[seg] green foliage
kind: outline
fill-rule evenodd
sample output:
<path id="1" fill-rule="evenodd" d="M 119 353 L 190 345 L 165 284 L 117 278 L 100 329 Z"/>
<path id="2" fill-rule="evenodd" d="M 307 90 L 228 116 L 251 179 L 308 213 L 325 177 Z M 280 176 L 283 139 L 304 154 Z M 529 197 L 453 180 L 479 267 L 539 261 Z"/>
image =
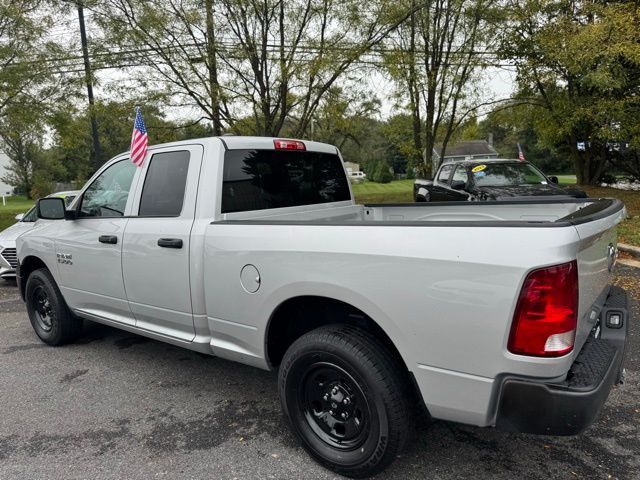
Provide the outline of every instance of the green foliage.
<path id="1" fill-rule="evenodd" d="M 386 161 L 382 160 L 376 163 L 371 176 L 371 180 L 378 183 L 387 183 L 391 182 L 394 178 L 389 165 Z"/>
<path id="2" fill-rule="evenodd" d="M 575 2 L 568 0 L 529 0 L 511 3 L 511 28 L 505 28 L 501 54 L 504 58 L 516 59 L 518 68 L 519 97 L 539 107 L 535 111 L 535 128 L 541 143 L 550 148 L 564 148 L 572 158 L 579 183 L 595 183 L 607 166 L 607 142 L 633 138 L 636 145 L 640 112 L 640 101 L 637 93 L 640 88 L 640 49 L 637 42 L 640 37 L 640 5 L 636 2 Z M 590 147 L 581 153 L 576 146 L 578 142 L 590 142 Z"/>
<path id="3" fill-rule="evenodd" d="M 37 199 L 45 197 L 53 192 L 53 186 L 52 182 L 41 173 L 36 173 L 33 178 L 33 184 L 30 191 L 30 198 Z"/>
<path id="4" fill-rule="evenodd" d="M 482 120 L 474 125 L 473 131 L 476 139 L 482 138 L 486 139 L 493 134 L 494 147 L 503 158 L 518 158 L 517 143 L 521 144 L 527 160 L 533 163 L 547 173 L 567 173 L 572 171 L 573 167 L 566 148 L 560 150 L 548 147 L 539 137 L 538 131 L 540 127 L 535 120 L 538 107 L 527 104 L 517 104 L 506 108 L 502 106 L 491 112 Z"/>
<path id="5" fill-rule="evenodd" d="M 53 178 L 57 181 L 75 181 L 82 184 L 93 172 L 93 166 L 90 161 L 91 142 L 88 110 L 83 111 L 59 111 L 54 113 L 51 118 L 54 135 L 54 146 L 49 152 L 50 162 L 57 162 L 66 166 L 66 172 L 58 170 L 53 173 Z M 95 109 L 104 161 L 129 150 L 132 128 L 136 103 L 132 101 L 118 102 L 113 101 L 105 103 L 96 102 Z M 191 138 L 205 137 L 211 135 L 211 129 L 198 123 L 185 126 L 181 126 L 164 119 L 157 105 L 142 104 L 143 114 L 148 131 L 150 145 Z"/>

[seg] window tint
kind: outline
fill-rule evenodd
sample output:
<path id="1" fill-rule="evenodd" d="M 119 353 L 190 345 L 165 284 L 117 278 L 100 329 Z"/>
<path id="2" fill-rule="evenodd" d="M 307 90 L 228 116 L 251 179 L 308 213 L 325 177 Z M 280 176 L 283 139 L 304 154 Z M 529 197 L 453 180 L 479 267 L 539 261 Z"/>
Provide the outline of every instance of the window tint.
<path id="1" fill-rule="evenodd" d="M 462 181 L 466 183 L 468 181 L 468 177 L 467 168 L 461 165 L 457 167 L 453 177 L 452 181 Z"/>
<path id="2" fill-rule="evenodd" d="M 96 179 L 85 191 L 82 200 L 79 213 L 81 217 L 106 217 L 123 216 L 128 197 L 130 192 L 132 180 L 135 172 L 136 167 L 130 160 L 123 160 L 112 165 L 103 172 Z"/>
<path id="3" fill-rule="evenodd" d="M 446 165 L 441 168 L 441 169 L 439 174 L 437 178 L 438 181 L 445 183 L 447 183 L 452 169 L 452 165 Z"/>
<path id="4" fill-rule="evenodd" d="M 189 151 L 184 151 L 171 152 L 154 154 L 151 159 L 146 176 L 143 188 L 139 211 L 139 216 L 179 216 L 182 210 L 189 164 Z"/>
<path id="5" fill-rule="evenodd" d="M 318 152 L 265 150 L 232 150 L 225 153 L 223 181 L 222 204 L 222 213 L 256 210 L 345 201 L 351 200 L 348 183 L 342 163 L 338 155 Z"/>

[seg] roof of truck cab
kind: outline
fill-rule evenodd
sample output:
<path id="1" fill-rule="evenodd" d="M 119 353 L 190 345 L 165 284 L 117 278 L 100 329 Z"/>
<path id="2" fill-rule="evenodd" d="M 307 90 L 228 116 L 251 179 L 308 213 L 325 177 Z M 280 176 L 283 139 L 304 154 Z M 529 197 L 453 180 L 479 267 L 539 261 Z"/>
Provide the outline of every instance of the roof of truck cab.
<path id="1" fill-rule="evenodd" d="M 274 140 L 285 140 L 298 141 L 304 143 L 307 151 L 330 153 L 337 154 L 337 148 L 329 144 L 302 139 L 296 139 L 284 137 L 270 137 L 248 136 L 223 136 L 219 138 L 228 150 L 241 150 L 248 149 L 271 150 L 275 150 Z"/>
<path id="2" fill-rule="evenodd" d="M 321 152 L 337 154 L 337 147 L 329 144 L 302 139 L 295 139 L 284 137 L 237 136 L 231 135 L 225 135 L 218 137 L 205 137 L 183 140 L 160 144 L 149 145 L 148 149 L 151 151 L 162 148 L 183 146 L 192 144 L 205 143 L 213 141 L 220 141 L 224 146 L 226 150 L 261 149 L 259 150 L 275 150 L 274 140 L 286 140 L 299 141 L 304 143 L 307 151 Z"/>

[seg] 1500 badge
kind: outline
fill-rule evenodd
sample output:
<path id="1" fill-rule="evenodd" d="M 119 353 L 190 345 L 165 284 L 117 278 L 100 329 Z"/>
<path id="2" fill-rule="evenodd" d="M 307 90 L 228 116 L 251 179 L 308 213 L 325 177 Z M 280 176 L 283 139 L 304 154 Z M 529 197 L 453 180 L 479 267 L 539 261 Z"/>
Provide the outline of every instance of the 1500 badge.
<path id="1" fill-rule="evenodd" d="M 56 254 L 58 263 L 72 265 L 73 263 L 71 254 L 58 253 Z"/>

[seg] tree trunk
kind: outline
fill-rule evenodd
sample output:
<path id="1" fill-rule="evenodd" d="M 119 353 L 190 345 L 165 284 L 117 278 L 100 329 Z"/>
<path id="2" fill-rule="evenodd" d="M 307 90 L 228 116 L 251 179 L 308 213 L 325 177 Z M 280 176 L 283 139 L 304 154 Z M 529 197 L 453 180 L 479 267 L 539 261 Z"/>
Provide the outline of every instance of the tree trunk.
<path id="1" fill-rule="evenodd" d="M 578 151 L 574 141 L 571 150 L 571 157 L 573 161 L 576 174 L 576 180 L 578 185 L 598 185 L 600 178 L 604 172 L 606 167 L 606 147 L 599 148 L 595 147 L 589 147 L 584 151 Z"/>
<path id="2" fill-rule="evenodd" d="M 436 104 L 436 85 L 429 77 L 428 82 L 428 86 L 426 104 L 425 132 L 424 159 L 424 165 L 426 178 L 433 178 L 437 167 L 434 163 L 433 152 L 435 146 L 436 130 L 434 123 Z"/>
<path id="3" fill-rule="evenodd" d="M 410 20 L 410 45 L 409 47 L 410 57 L 408 82 L 410 107 L 412 119 L 413 141 L 415 152 L 415 158 L 412 159 L 414 164 L 418 164 L 423 156 L 422 147 L 420 107 L 420 94 L 416 69 L 416 23 L 415 0 L 411 4 L 412 13 Z"/>

